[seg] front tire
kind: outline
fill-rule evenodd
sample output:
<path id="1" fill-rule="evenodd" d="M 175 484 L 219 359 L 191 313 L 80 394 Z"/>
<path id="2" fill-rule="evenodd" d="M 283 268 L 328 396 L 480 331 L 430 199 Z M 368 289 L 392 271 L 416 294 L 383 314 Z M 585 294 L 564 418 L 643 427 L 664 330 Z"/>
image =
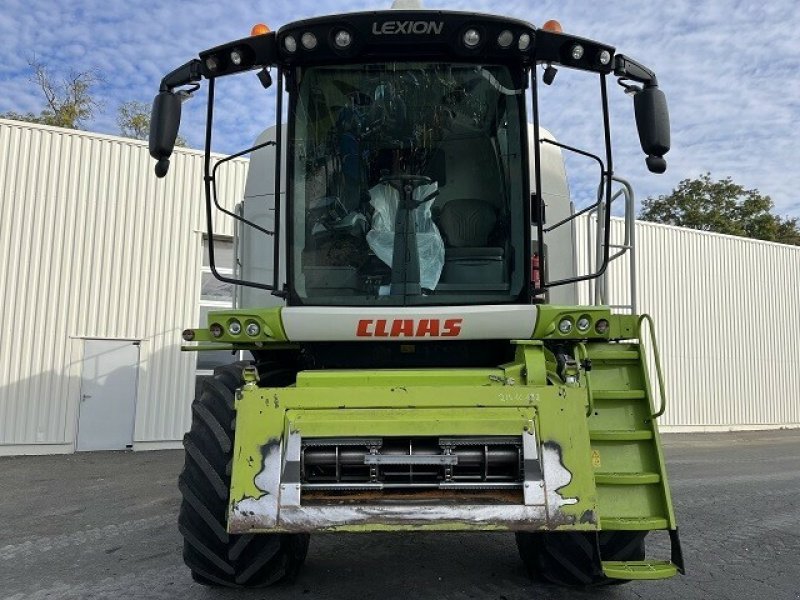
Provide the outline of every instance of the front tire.
<path id="1" fill-rule="evenodd" d="M 591 587 L 626 583 L 625 580 L 607 578 L 602 571 L 600 560 L 625 561 L 645 560 L 645 531 L 604 531 L 597 534 L 585 532 L 516 532 L 516 540 L 520 556 L 531 579 L 568 587 Z"/>
<path id="2" fill-rule="evenodd" d="M 199 382 L 192 408 L 192 423 L 190 431 L 184 436 L 185 462 L 178 484 L 182 497 L 178 523 L 184 542 L 183 558 L 195 581 L 202 584 L 232 587 L 259 587 L 294 578 L 305 560 L 309 542 L 309 534 L 228 534 L 226 530 L 235 421 L 234 400 L 235 390 L 243 384 L 242 369 L 251 363 L 244 361 L 217 368 L 213 376 L 204 378 Z M 259 385 L 277 387 L 289 384 L 293 374 L 274 365 L 259 365 L 263 374 Z"/>

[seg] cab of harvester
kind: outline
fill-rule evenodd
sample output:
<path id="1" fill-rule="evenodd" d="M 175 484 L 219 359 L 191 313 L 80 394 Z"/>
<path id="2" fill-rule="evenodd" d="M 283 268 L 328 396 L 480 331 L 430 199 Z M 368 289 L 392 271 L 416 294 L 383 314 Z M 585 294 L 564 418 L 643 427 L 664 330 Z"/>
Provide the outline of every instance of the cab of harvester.
<path id="1" fill-rule="evenodd" d="M 210 313 L 207 326 L 183 332 L 190 349 L 249 351 L 254 361 L 221 368 L 197 388 L 180 487 L 184 558 L 198 582 L 225 585 L 263 585 L 294 575 L 304 560 L 309 532 L 415 530 L 515 530 L 521 557 L 533 576 L 560 583 L 581 585 L 670 577 L 683 567 L 656 423 L 665 406 L 653 396 L 641 339 L 646 316 L 612 313 L 607 305 L 577 306 L 577 283 L 602 278 L 613 257 L 609 225 L 616 178 L 612 167 L 607 80 L 615 76 L 633 97 L 639 137 L 650 171 L 663 172 L 670 139 L 666 103 L 653 72 L 605 44 L 565 34 L 555 21 L 539 29 L 526 22 L 496 16 L 442 11 L 393 10 L 322 17 L 288 24 L 275 33 L 257 25 L 252 36 L 211 49 L 164 77 L 153 107 L 150 147 L 159 177 L 166 175 L 179 124 L 181 103 L 206 79 L 208 88 L 205 177 L 210 266 L 218 278 L 238 286 L 238 308 Z M 600 107 L 603 136 L 603 154 L 597 155 L 558 142 L 539 124 L 539 94 L 561 68 L 575 69 L 597 79 Z M 252 70 L 275 98 L 275 121 L 250 148 L 222 159 L 211 156 L 216 81 Z M 598 196 L 585 209 L 573 210 L 561 151 L 575 152 L 599 163 Z M 245 199 L 232 212 L 216 196 L 218 172 L 230 159 L 245 155 L 251 158 Z M 215 210 L 237 221 L 237 272 L 227 277 L 215 269 L 214 235 Z M 575 218 L 588 211 L 598 214 L 597 252 L 589 273 L 578 273 Z M 645 534 L 668 531 L 673 554 L 663 561 L 645 558 Z M 257 120 L 263 108 L 240 109 Z"/>

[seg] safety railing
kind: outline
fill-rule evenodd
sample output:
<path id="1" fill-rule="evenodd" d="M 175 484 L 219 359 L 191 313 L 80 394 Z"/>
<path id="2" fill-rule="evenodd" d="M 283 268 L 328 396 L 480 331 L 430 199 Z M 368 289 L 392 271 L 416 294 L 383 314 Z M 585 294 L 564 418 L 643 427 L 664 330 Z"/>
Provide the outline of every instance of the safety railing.
<path id="1" fill-rule="evenodd" d="M 611 303 L 609 291 L 609 277 L 610 269 L 606 268 L 597 279 L 589 281 L 589 296 L 595 305 L 606 305 L 613 309 L 628 311 L 632 314 L 636 313 L 637 305 L 635 213 L 635 199 L 633 189 L 630 183 L 621 177 L 613 176 L 612 181 L 620 184 L 620 188 L 612 194 L 609 206 L 613 208 L 613 203 L 620 197 L 624 197 L 624 233 L 622 243 L 610 243 L 611 235 L 606 238 L 605 229 L 607 221 L 605 212 L 607 208 L 605 203 L 599 202 L 586 211 L 588 222 L 587 229 L 587 264 L 595 263 L 599 265 L 604 255 L 604 240 L 609 238 L 609 250 L 608 265 L 628 254 L 629 260 L 629 303 Z M 591 223 L 593 217 L 597 219 L 596 231 L 592 231 Z M 601 183 L 598 190 L 598 195 L 602 194 L 605 183 Z"/>

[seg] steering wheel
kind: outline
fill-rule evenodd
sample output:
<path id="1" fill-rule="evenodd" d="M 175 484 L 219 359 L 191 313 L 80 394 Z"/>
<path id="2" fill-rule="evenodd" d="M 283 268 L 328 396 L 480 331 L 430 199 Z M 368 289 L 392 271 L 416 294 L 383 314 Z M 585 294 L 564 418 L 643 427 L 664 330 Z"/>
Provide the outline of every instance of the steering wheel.
<path id="1" fill-rule="evenodd" d="M 411 197 L 415 189 L 423 185 L 427 185 L 434 182 L 430 177 L 418 175 L 400 174 L 382 176 L 379 180 L 379 183 L 388 184 L 397 190 L 403 196 L 404 193 L 408 194 L 408 198 L 415 204 L 419 206 L 439 195 L 439 190 L 436 190 L 421 200 L 413 200 Z"/>

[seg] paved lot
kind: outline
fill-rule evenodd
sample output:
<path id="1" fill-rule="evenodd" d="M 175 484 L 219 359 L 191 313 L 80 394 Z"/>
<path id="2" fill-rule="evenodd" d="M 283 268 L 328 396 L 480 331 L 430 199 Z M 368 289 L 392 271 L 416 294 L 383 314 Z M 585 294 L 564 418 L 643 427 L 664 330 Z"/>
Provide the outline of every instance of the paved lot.
<path id="1" fill-rule="evenodd" d="M 180 538 L 175 523 L 179 501 L 175 481 L 183 458 L 180 452 L 97 453 L 56 457 L 0 458 L 0 599 L 76 598 L 321 599 L 467 599 L 596 598 L 619 600 L 631 598 L 800 600 L 800 431 L 666 436 L 666 452 L 689 575 L 664 582 L 642 583 L 580 593 L 529 583 L 518 560 L 512 534 L 432 534 L 319 535 L 313 538 L 306 568 L 295 583 L 257 592 L 209 590 L 193 583 L 180 559 Z"/>

